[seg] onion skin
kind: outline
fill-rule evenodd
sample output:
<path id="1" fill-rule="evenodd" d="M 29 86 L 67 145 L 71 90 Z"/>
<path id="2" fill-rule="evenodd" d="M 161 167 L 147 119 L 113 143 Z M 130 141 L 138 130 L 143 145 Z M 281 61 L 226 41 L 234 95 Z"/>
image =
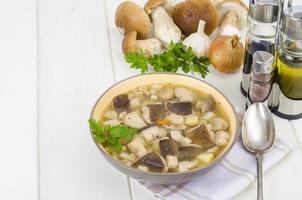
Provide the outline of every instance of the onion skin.
<path id="1" fill-rule="evenodd" d="M 215 68 L 221 72 L 226 73 L 231 73 L 235 72 L 240 68 L 244 61 L 244 47 L 242 43 L 240 42 L 240 38 L 236 35 L 234 36 L 220 36 L 214 39 L 211 44 L 209 48 L 209 52 L 208 56 L 211 63 Z"/>

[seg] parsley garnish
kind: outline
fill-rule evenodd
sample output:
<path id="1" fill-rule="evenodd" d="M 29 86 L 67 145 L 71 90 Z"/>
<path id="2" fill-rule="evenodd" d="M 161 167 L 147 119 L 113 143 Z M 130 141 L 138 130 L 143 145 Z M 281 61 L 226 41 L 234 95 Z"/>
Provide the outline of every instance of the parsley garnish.
<path id="1" fill-rule="evenodd" d="M 134 135 L 137 134 L 138 130 L 137 129 L 128 127 L 124 125 L 113 126 L 107 125 L 104 126 L 99 122 L 94 119 L 89 119 L 89 125 L 93 133 L 96 142 L 104 144 L 104 145 L 109 147 L 112 152 L 120 153 L 122 150 L 123 145 L 126 144 L 132 140 Z"/>
<path id="2" fill-rule="evenodd" d="M 140 53 L 128 53 L 126 57 L 125 58 L 127 63 L 131 64 L 130 67 L 130 68 L 139 69 L 141 70 L 141 73 L 144 73 L 148 71 L 148 61 L 143 52 L 141 50 Z"/>
<path id="3" fill-rule="evenodd" d="M 171 42 L 167 50 L 159 54 L 154 55 L 147 58 L 143 52 L 141 51 L 137 53 L 129 53 L 125 56 L 126 62 L 130 64 L 130 68 L 140 69 L 142 74 L 148 71 L 148 67 L 149 65 L 153 67 L 154 71 L 161 72 L 177 72 L 180 67 L 183 72 L 187 73 L 191 71 L 199 73 L 204 79 L 208 72 L 208 67 L 210 64 L 208 58 L 204 57 L 199 58 L 194 55 L 191 47 L 187 48 L 181 43 L 173 43 Z"/>

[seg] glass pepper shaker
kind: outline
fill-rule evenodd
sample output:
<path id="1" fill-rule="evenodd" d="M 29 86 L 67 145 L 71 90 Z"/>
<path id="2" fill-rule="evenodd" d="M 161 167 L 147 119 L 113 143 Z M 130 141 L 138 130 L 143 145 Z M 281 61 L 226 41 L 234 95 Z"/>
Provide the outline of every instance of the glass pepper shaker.
<path id="1" fill-rule="evenodd" d="M 241 93 L 245 96 L 247 96 L 247 91 L 249 87 L 250 79 L 251 67 L 253 58 L 253 54 L 257 51 L 265 51 L 270 53 L 274 55 L 275 51 L 275 43 L 277 32 L 277 25 L 280 8 L 279 0 L 259 0 L 254 3 L 250 0 L 248 20 L 248 29 L 246 39 L 245 55 L 245 59 L 243 68 L 241 86 Z"/>
<path id="2" fill-rule="evenodd" d="M 253 59 L 251 69 L 251 75 L 249 87 L 247 97 L 247 102 L 246 107 L 256 102 L 269 102 L 267 101 L 271 93 L 273 79 L 274 77 L 274 56 L 270 53 L 263 51 L 256 51 L 253 55 Z"/>

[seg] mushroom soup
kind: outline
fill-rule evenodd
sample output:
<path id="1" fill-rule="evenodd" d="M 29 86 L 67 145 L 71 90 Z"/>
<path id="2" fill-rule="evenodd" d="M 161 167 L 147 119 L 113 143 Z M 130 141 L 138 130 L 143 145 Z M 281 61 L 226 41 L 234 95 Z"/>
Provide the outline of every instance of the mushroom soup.
<path id="1" fill-rule="evenodd" d="M 105 112 L 98 121 L 90 121 L 90 126 L 93 132 L 95 141 L 100 145 L 113 157 L 126 165 L 136 168 L 143 171 L 156 172 L 181 172 L 207 165 L 216 158 L 217 158 L 228 143 L 230 138 L 229 127 L 229 122 L 220 103 L 215 101 L 212 96 L 180 85 L 165 84 L 167 85 L 153 84 L 154 85 L 142 86 L 137 88 L 116 96 L 112 100 L 112 104 L 108 106 Z"/>

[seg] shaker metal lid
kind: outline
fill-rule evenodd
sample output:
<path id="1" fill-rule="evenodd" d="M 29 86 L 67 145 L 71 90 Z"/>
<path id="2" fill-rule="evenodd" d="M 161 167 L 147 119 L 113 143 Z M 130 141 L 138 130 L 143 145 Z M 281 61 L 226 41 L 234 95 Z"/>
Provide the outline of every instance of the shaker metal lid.
<path id="1" fill-rule="evenodd" d="M 249 16 L 255 20 L 262 23 L 272 23 L 277 22 L 278 16 L 279 4 L 279 0 L 250 0 L 249 9 Z"/>
<path id="2" fill-rule="evenodd" d="M 253 54 L 252 71 L 253 72 L 260 74 L 270 74 L 272 73 L 274 69 L 273 66 L 274 60 L 274 56 L 270 53 L 263 51 L 257 51 Z"/>
<path id="3" fill-rule="evenodd" d="M 289 37 L 295 40 L 302 40 L 302 6 L 294 6 L 288 8 L 283 11 L 282 20 L 282 25 L 281 29 L 283 33 L 284 33 Z"/>

